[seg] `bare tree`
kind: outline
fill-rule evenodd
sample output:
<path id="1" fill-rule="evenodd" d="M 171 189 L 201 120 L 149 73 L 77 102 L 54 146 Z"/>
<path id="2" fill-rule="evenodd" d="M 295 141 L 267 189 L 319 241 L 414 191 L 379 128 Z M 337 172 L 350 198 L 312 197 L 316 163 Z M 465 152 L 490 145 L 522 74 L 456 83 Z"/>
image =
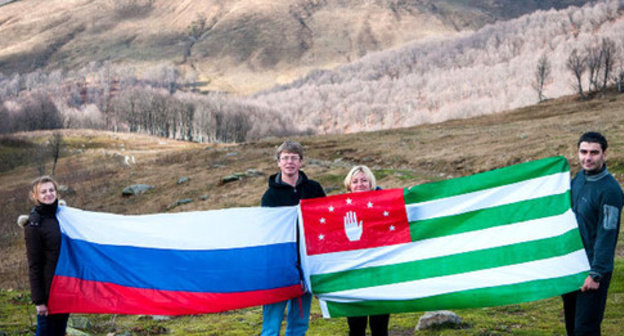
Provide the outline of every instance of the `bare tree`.
<path id="1" fill-rule="evenodd" d="M 117 122 L 114 117 L 113 112 L 114 112 L 111 108 L 111 88 L 114 78 L 111 62 L 107 60 L 98 71 L 97 82 L 98 89 L 100 92 L 99 98 L 96 103 L 101 112 L 105 115 L 106 128 L 109 129 L 117 130 Z"/>
<path id="2" fill-rule="evenodd" d="M 181 133 L 182 139 L 189 141 L 193 141 L 193 126 L 196 107 L 191 103 L 187 103 L 177 102 L 182 107 L 180 120 L 181 126 Z"/>
<path id="3" fill-rule="evenodd" d="M 129 88 L 123 91 L 111 100 L 111 106 L 115 115 L 127 124 L 127 127 L 130 132 L 138 132 L 140 128 L 142 119 L 141 112 L 141 99 L 140 97 L 142 93 L 140 89 L 136 88 Z"/>
<path id="4" fill-rule="evenodd" d="M 600 76 L 601 68 L 603 64 L 602 59 L 601 47 L 597 44 L 586 46 L 586 64 L 588 72 L 589 78 L 589 90 L 593 92 L 597 91 L 599 88 L 599 80 Z"/>
<path id="5" fill-rule="evenodd" d="M 551 64 L 546 54 L 543 54 L 538 60 L 537 68 L 535 72 L 535 77 L 534 88 L 538 94 L 538 99 L 540 103 L 545 99 L 543 93 L 545 83 L 549 78 L 551 74 Z"/>
<path id="6" fill-rule="evenodd" d="M 603 38 L 601 45 L 601 53 L 600 51 L 602 62 L 603 78 L 601 88 L 602 94 L 604 97 L 610 79 L 611 73 L 613 70 L 616 52 L 616 46 L 614 41 L 609 38 Z"/>
<path id="7" fill-rule="evenodd" d="M 27 131 L 47 129 L 58 129 L 63 127 L 62 119 L 59 111 L 47 93 L 46 91 L 33 91 L 29 96 L 23 98 L 21 110 L 17 113 L 13 131 Z"/>
<path id="8" fill-rule="evenodd" d="M 11 128 L 10 125 L 9 114 L 7 109 L 4 105 L 4 103 L 1 96 L 0 97 L 0 134 L 2 134 L 9 133 Z"/>
<path id="9" fill-rule="evenodd" d="M 19 94 L 22 88 L 23 82 L 23 77 L 19 73 L 15 73 L 11 78 L 7 84 L 7 89 L 6 87 L 7 95 L 10 97 L 18 97 Z"/>
<path id="10" fill-rule="evenodd" d="M 624 93 L 624 66 L 621 66 L 615 77 L 616 85 L 619 93 Z"/>
<path id="11" fill-rule="evenodd" d="M 43 85 L 47 80 L 47 74 L 43 73 L 41 69 L 38 69 L 34 71 L 25 75 L 24 85 L 25 85 L 26 90 L 31 91 Z"/>
<path id="12" fill-rule="evenodd" d="M 584 94 L 582 80 L 582 76 L 586 69 L 586 61 L 585 57 L 581 56 L 576 48 L 572 50 L 572 51 L 566 63 L 567 68 L 572 72 L 576 80 L 576 84 L 574 85 L 580 96 L 584 100 L 586 99 L 586 95 Z"/>

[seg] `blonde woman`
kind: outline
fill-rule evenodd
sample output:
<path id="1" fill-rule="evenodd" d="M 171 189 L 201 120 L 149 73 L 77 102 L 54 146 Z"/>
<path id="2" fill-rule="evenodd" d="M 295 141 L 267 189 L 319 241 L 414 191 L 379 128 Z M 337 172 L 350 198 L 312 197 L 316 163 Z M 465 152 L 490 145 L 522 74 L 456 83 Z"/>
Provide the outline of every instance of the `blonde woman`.
<path id="1" fill-rule="evenodd" d="M 37 323 L 36 336 L 50 336 L 65 335 L 69 314 L 48 314 L 48 301 L 51 285 L 60 251 L 61 241 L 61 234 L 58 220 L 56 216 L 58 205 L 57 183 L 50 176 L 41 176 L 33 181 L 31 185 L 30 198 L 35 204 L 24 226 L 31 293 L 31 298 L 36 306 L 37 316 Z"/>
<path id="2" fill-rule="evenodd" d="M 348 317 L 347 319 L 349 327 L 349 336 L 365 336 L 367 324 L 370 324 L 371 334 L 373 336 L 387 336 L 388 332 L 389 314 L 385 314 L 381 315 L 362 316 L 354 317 Z M 366 165 L 360 165 L 352 168 L 345 178 L 344 183 L 347 192 L 364 192 L 379 189 L 376 184 L 376 180 L 371 170 Z"/>

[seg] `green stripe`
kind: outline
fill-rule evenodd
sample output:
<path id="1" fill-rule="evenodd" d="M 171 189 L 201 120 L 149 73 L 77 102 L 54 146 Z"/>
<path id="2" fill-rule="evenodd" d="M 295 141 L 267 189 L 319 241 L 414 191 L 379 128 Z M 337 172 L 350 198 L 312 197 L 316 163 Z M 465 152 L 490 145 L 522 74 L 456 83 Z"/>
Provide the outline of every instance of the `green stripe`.
<path id="1" fill-rule="evenodd" d="M 404 196 L 406 204 L 416 203 L 449 197 L 481 190 L 498 187 L 534 178 L 565 172 L 569 170 L 568 162 L 563 156 L 558 156 L 510 166 L 478 174 L 415 186 L 405 190 Z"/>
<path id="2" fill-rule="evenodd" d="M 516 264 L 565 255 L 583 249 L 583 247 L 578 230 L 574 229 L 559 236 L 511 245 L 492 248 L 458 254 L 396 264 L 372 267 L 331 273 L 311 275 L 310 279 L 313 294 L 321 294 L 354 289 L 378 286 L 463 273 Z"/>
<path id="3" fill-rule="evenodd" d="M 559 215 L 563 214 L 570 209 L 571 204 L 569 191 L 564 193 L 510 204 L 468 212 L 456 215 L 411 222 L 410 227 L 411 240 L 415 241 L 474 231 L 531 220 Z"/>
<path id="4" fill-rule="evenodd" d="M 352 303 L 346 303 L 326 302 L 331 317 L 373 315 L 389 313 L 427 311 L 450 309 L 458 309 L 505 305 L 538 300 L 552 297 L 580 289 L 588 273 L 583 272 L 573 275 L 551 279 L 539 280 L 517 284 L 477 289 L 412 300 L 394 301 L 364 301 Z"/>

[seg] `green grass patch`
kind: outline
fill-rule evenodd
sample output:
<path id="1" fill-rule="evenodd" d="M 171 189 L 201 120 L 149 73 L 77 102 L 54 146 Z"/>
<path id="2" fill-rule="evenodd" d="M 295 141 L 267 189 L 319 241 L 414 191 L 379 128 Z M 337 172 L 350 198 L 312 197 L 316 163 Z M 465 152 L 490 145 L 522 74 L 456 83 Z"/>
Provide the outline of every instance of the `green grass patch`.
<path id="1" fill-rule="evenodd" d="M 609 160 L 608 161 L 608 169 L 611 173 L 620 177 L 624 176 L 624 161 L 619 160 L 615 159 L 611 159 Z"/>
<path id="2" fill-rule="evenodd" d="M 120 141 L 115 140 L 110 137 L 104 136 L 63 136 L 63 142 L 64 146 L 73 149 L 93 149 L 115 147 L 119 146 Z"/>
<path id="3" fill-rule="evenodd" d="M 30 335 L 34 333 L 34 328 L 36 321 L 34 306 L 30 302 L 30 295 L 24 291 L 19 291 L 0 289 L 0 331 L 2 331 L 9 335 Z"/>
<path id="4" fill-rule="evenodd" d="M 0 137 L 0 172 L 5 172 L 13 169 L 17 167 L 31 163 L 33 161 L 33 157 L 36 153 L 38 148 L 37 144 L 22 139 L 11 137 Z"/>
<path id="5" fill-rule="evenodd" d="M 624 258 L 619 258 L 614 261 L 614 270 L 612 276 L 611 282 L 609 288 L 609 293 L 614 294 L 618 293 L 620 294 L 624 294 Z"/>
<path id="6" fill-rule="evenodd" d="M 471 335 L 475 336 L 488 335 L 565 335 L 561 299 L 555 296 L 554 298 L 519 304 L 495 307 L 455 310 L 462 320 L 462 324 L 452 328 L 444 327 L 421 331 L 414 330 L 423 312 L 395 314 L 391 315 L 389 328 L 391 335 L 417 335 L 432 336 Z M 238 336 L 259 334 L 262 326 L 262 307 L 252 307 L 244 309 L 214 314 L 174 317 L 168 320 L 155 320 L 148 316 L 120 315 L 90 315 L 74 314 L 89 318 L 91 326 L 90 330 L 82 330 L 96 336 L 113 332 L 118 334 L 127 332 L 133 335 L 217 335 Z M 33 333 L 35 307 L 28 303 L 29 299 L 27 291 L 14 291 L 0 290 L 0 330 L 10 335 L 24 335 Z M 624 258 L 619 258 L 616 262 L 616 267 L 609 294 L 603 329 L 603 335 L 618 335 L 621 331 L 621 323 L 624 319 Z M 312 302 L 309 336 L 323 336 L 346 335 L 348 331 L 346 318 L 323 319 L 317 300 Z M 285 325 L 281 326 L 283 333 Z"/>

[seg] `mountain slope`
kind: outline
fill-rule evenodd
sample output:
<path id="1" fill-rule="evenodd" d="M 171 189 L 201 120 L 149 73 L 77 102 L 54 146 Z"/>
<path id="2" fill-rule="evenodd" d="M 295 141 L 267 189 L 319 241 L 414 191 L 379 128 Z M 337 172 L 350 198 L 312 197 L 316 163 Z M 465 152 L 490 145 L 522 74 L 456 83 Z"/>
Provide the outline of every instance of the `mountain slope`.
<path id="1" fill-rule="evenodd" d="M 43 7 L 37 0 L 22 0 L 3 5 L 0 10 L 0 73 L 28 72 L 40 67 L 74 69 L 94 61 L 111 60 L 116 63 L 135 65 L 138 69 L 162 62 L 171 62 L 195 70 L 210 89 L 247 93 L 291 81 L 316 68 L 330 68 L 353 61 L 369 52 L 398 47 L 409 41 L 433 36 L 450 35 L 465 29 L 475 29 L 498 20 L 505 20 L 541 9 L 558 8 L 586 3 L 578 0 L 547 1 L 481 0 L 446 0 L 440 1 L 418 0 L 232 0 L 184 1 L 170 2 L 158 0 L 50 0 Z"/>

